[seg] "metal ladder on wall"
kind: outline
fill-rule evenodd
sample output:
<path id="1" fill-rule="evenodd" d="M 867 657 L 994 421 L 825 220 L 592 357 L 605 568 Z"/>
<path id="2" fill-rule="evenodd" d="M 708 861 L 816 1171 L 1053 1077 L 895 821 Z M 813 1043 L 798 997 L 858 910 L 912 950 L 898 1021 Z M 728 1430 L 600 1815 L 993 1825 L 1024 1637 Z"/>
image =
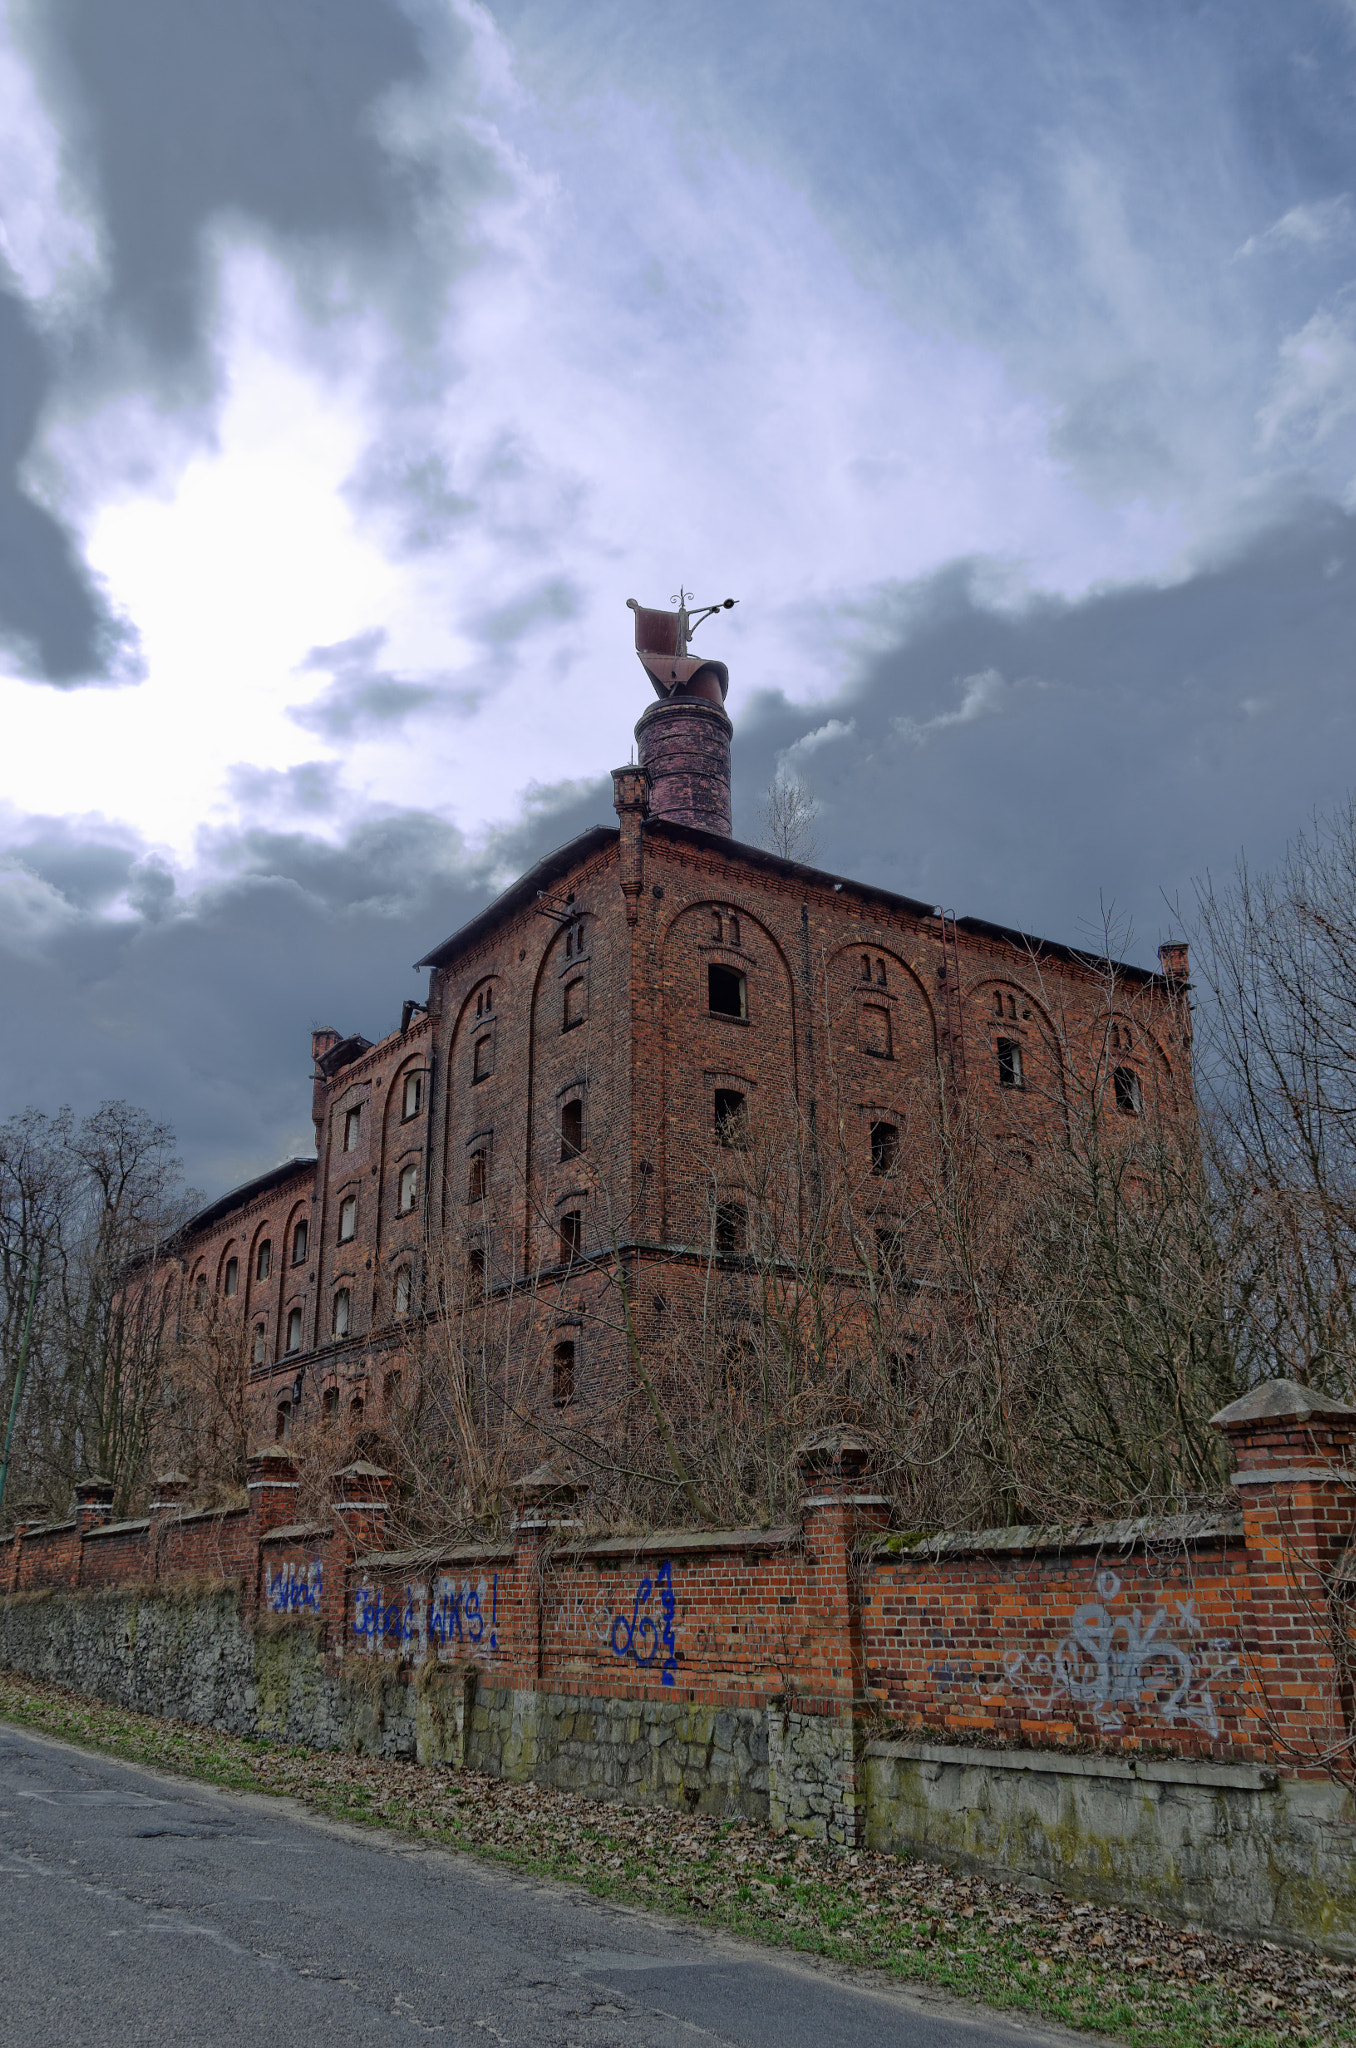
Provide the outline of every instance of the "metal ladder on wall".
<path id="1" fill-rule="evenodd" d="M 944 1047 L 949 1065 L 952 1089 L 958 1097 L 964 1096 L 967 1086 L 964 1035 L 964 1024 L 955 913 L 939 909 L 937 913 L 941 923 L 945 1001 Z"/>

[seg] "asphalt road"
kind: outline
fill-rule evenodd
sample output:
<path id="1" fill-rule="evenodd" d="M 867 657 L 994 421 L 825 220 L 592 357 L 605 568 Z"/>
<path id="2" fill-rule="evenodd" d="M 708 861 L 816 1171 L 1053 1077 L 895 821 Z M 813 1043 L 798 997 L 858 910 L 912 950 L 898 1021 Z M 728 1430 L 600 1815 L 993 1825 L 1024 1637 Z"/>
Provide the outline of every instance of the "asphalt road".
<path id="1" fill-rule="evenodd" d="M 1022 2048 L 1076 2038 L 996 2019 L 970 2003 L 888 1990 L 869 1975 L 801 1961 L 590 1897 L 580 1888 L 518 1876 L 477 1860 L 312 1818 L 290 1802 L 218 1792 L 0 1725 L 0 2042 L 19 2048 L 264 2048 L 367 2048 L 436 2033 L 449 2042 L 559 2048 L 697 2048 L 709 2042 L 764 2048 Z"/>

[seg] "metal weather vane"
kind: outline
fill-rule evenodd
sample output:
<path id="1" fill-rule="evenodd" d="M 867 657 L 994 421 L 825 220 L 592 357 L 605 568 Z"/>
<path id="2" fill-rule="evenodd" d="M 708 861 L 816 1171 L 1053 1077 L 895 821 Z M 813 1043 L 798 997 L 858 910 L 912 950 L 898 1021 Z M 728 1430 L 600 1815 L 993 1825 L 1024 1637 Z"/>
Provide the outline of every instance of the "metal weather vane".
<path id="1" fill-rule="evenodd" d="M 697 627 L 716 613 L 731 609 L 739 601 L 732 598 L 692 609 L 692 594 L 682 585 L 669 601 L 678 609 L 671 611 L 644 608 L 633 597 L 626 602 L 635 615 L 635 635 L 637 655 L 661 698 L 703 699 L 723 706 L 728 689 L 728 671 L 724 663 L 691 655 L 690 644 Z"/>

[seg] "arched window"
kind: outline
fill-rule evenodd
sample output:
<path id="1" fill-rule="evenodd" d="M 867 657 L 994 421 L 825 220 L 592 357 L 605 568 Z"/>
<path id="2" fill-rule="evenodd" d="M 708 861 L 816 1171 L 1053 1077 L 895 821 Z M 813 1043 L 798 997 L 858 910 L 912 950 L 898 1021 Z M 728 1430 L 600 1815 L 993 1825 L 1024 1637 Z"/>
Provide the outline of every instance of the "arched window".
<path id="1" fill-rule="evenodd" d="M 408 1121 L 417 1116 L 421 1108 L 422 1094 L 422 1076 L 416 1072 L 405 1077 L 403 1092 L 402 1121 Z"/>
<path id="2" fill-rule="evenodd" d="M 276 1411 L 275 1434 L 275 1442 L 282 1443 L 291 1435 L 292 1415 L 292 1407 L 290 1401 L 285 1400 L 279 1403 Z"/>
<path id="3" fill-rule="evenodd" d="M 1000 1086 L 1007 1089 L 1023 1089 L 1024 1083 L 1022 1048 L 1018 1042 L 1000 1038 L 997 1042 L 998 1077 Z"/>
<path id="4" fill-rule="evenodd" d="M 712 918 L 711 937 L 715 943 L 722 943 L 724 938 L 723 922 L 721 912 L 717 908 L 710 913 Z"/>
<path id="5" fill-rule="evenodd" d="M 349 1405 L 350 1422 L 354 1424 L 361 1423 L 364 1415 L 364 1400 L 360 1393 L 353 1396 Z"/>
<path id="6" fill-rule="evenodd" d="M 200 1272 L 196 1277 L 194 1285 L 194 1309 L 200 1313 L 204 1311 L 207 1305 L 208 1285 L 206 1274 Z"/>
<path id="7" fill-rule="evenodd" d="M 562 1030 L 568 1031 L 584 1022 L 585 1010 L 585 984 L 581 975 L 567 983 L 564 993 Z"/>
<path id="8" fill-rule="evenodd" d="M 582 1248 L 582 1212 L 574 1210 L 563 1214 L 560 1221 L 560 1260 L 567 1265 L 580 1256 Z"/>
<path id="9" fill-rule="evenodd" d="M 239 1274 L 239 1263 L 237 1257 L 233 1256 L 227 1260 L 224 1271 L 223 1284 L 223 1291 L 226 1297 L 232 1297 L 237 1293 Z"/>
<path id="10" fill-rule="evenodd" d="M 574 1401 L 575 1371 L 575 1343 L 570 1340 L 563 1340 L 555 1344 L 552 1371 L 552 1405 L 558 1409 L 568 1406 Z"/>
<path id="11" fill-rule="evenodd" d="M 871 965 L 870 956 L 864 953 L 861 957 L 861 972 L 860 979 L 864 982 L 869 982 L 871 978 Z"/>
<path id="12" fill-rule="evenodd" d="M 356 1231 L 356 1195 L 348 1195 L 342 1201 L 339 1209 L 338 1242 L 342 1244 L 352 1240 Z"/>
<path id="13" fill-rule="evenodd" d="M 878 1175 L 887 1174 L 894 1170 L 898 1162 L 899 1144 L 898 1126 L 884 1121 L 876 1121 L 871 1124 L 870 1135 L 872 1173 Z"/>
<path id="14" fill-rule="evenodd" d="M 323 1391 L 321 1408 L 323 1422 L 330 1423 L 337 1417 L 339 1403 L 339 1390 L 332 1386 Z"/>
<path id="15" fill-rule="evenodd" d="M 294 1227 L 292 1245 L 292 1264 L 297 1265 L 303 1264 L 307 1256 L 308 1238 L 308 1221 L 304 1218 L 298 1221 Z"/>
<path id="16" fill-rule="evenodd" d="M 349 1334 L 351 1293 L 346 1286 L 337 1291 L 334 1298 L 332 1314 L 332 1333 L 337 1338 L 344 1338 Z"/>
<path id="17" fill-rule="evenodd" d="M 398 1186 L 398 1205 L 401 1214 L 411 1212 L 417 1205 L 419 1172 L 418 1165 L 412 1162 L 404 1166 L 400 1172 Z"/>
<path id="18" fill-rule="evenodd" d="M 299 1350 L 302 1343 L 303 1310 L 299 1305 L 291 1309 L 288 1315 L 286 1349 L 289 1354 Z"/>
<path id="19" fill-rule="evenodd" d="M 1121 1066 L 1114 1071 L 1114 1082 L 1116 1107 L 1123 1114 L 1137 1118 L 1142 1112 L 1142 1096 L 1139 1076 L 1132 1068 Z"/>
<path id="20" fill-rule="evenodd" d="M 253 1333 L 252 1356 L 252 1363 L 256 1366 L 262 1365 L 266 1359 L 266 1327 L 264 1322 L 260 1321 L 255 1324 Z"/>
<path id="21" fill-rule="evenodd" d="M 271 1243 L 270 1239 L 264 1239 L 258 1246 L 256 1257 L 256 1280 L 265 1281 L 270 1277 L 271 1265 Z"/>
<path id="22" fill-rule="evenodd" d="M 396 1316 L 404 1317 L 409 1313 L 412 1299 L 412 1269 L 406 1265 L 397 1270 L 395 1282 L 394 1303 Z"/>
<path id="23" fill-rule="evenodd" d="M 745 1094 L 725 1087 L 714 1090 L 714 1126 L 717 1142 L 722 1146 L 742 1148 L 747 1144 L 748 1132 L 747 1104 Z"/>
<path id="24" fill-rule="evenodd" d="M 576 1156 L 583 1152 L 582 1100 L 572 1099 L 563 1104 L 561 1112 L 561 1135 L 560 1156 L 563 1161 Z"/>
<path id="25" fill-rule="evenodd" d="M 731 912 L 727 914 L 727 942 L 733 947 L 739 947 L 741 943 L 740 923 L 738 917 L 735 913 Z"/>
<path id="26" fill-rule="evenodd" d="M 344 1152 L 352 1152 L 358 1148 L 361 1126 L 361 1106 L 347 1110 L 344 1121 L 343 1148 Z"/>

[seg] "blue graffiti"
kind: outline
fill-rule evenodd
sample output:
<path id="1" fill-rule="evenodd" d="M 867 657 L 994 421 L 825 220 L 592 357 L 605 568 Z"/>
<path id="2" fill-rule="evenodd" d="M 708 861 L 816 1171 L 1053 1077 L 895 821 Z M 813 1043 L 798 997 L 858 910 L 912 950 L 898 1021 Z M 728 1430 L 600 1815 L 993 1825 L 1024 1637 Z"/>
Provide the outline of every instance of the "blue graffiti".
<path id="1" fill-rule="evenodd" d="M 489 1586 L 489 1617 L 484 1614 L 485 1584 L 483 1578 L 478 1588 L 465 1579 L 459 1584 L 446 1576 L 436 1581 L 434 1602 L 430 1610 L 428 1626 L 429 1639 L 441 1650 L 467 1641 L 478 1646 L 485 1637 L 488 1625 L 488 1650 L 497 1652 L 497 1573 L 494 1573 Z"/>
<path id="2" fill-rule="evenodd" d="M 630 1622 L 621 1611 L 614 1616 L 610 1638 L 613 1653 L 621 1660 L 630 1656 L 639 1668 L 652 1668 L 662 1647 L 665 1653 L 662 1669 L 662 1684 L 672 1686 L 675 1682 L 676 1646 L 673 1623 L 676 1610 L 670 1561 L 666 1560 L 660 1566 L 657 1578 L 663 1622 L 662 1630 L 647 1610 L 656 1586 L 647 1575 L 637 1586 Z"/>
<path id="3" fill-rule="evenodd" d="M 276 1613 L 319 1612 L 322 1604 L 323 1574 L 321 1562 L 316 1558 L 307 1567 L 288 1560 L 280 1566 L 270 1567 L 267 1577 L 266 1596 L 269 1608 Z"/>
<path id="4" fill-rule="evenodd" d="M 412 1596 L 384 1598 L 380 1589 L 364 1586 L 355 1591 L 353 1633 L 370 1644 L 391 1644 L 402 1646 L 418 1639 L 420 1633 L 418 1616 Z"/>

